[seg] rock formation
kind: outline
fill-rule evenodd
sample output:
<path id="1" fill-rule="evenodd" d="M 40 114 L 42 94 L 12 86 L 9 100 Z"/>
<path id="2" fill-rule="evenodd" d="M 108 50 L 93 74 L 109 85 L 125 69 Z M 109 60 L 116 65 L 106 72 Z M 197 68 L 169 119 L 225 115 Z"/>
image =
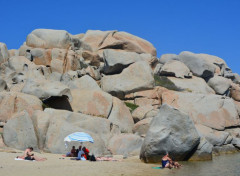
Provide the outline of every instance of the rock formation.
<path id="1" fill-rule="evenodd" d="M 36 29 L 27 36 L 26 40 L 19 49 L 8 50 L 6 44 L 0 42 L 0 146 L 16 148 L 22 150 L 31 145 L 37 150 L 55 153 L 67 153 L 63 139 L 69 134 L 76 131 L 89 133 L 94 139 L 94 144 L 84 143 L 96 156 L 115 154 L 127 156 L 138 155 L 145 162 L 158 162 L 166 152 L 180 160 L 210 160 L 214 153 L 222 153 L 237 152 L 240 148 L 240 76 L 232 72 L 224 60 L 216 56 L 205 54 L 200 54 L 184 51 L 179 54 L 164 54 L 158 59 L 155 47 L 149 42 L 126 32 L 90 30 L 85 33 L 73 35 L 64 30 Z"/>

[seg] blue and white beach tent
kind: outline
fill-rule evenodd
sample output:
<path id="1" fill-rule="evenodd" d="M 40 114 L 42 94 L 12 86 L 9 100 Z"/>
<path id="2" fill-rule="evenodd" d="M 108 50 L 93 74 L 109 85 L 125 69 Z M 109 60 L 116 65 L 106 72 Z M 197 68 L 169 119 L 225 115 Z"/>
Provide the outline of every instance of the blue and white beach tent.
<path id="1" fill-rule="evenodd" d="M 92 137 L 88 134 L 83 132 L 76 132 L 74 133 L 73 133 L 69 135 L 64 138 L 65 143 L 74 141 L 81 142 L 81 143 L 84 142 L 89 142 L 94 143 L 94 141 Z"/>

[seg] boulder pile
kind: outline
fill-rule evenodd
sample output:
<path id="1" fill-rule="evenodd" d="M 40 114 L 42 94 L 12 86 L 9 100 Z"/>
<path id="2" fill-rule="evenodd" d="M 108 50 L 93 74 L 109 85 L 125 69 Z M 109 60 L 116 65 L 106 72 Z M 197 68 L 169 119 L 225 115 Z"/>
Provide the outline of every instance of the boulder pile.
<path id="1" fill-rule="evenodd" d="M 6 146 L 22 150 L 31 145 L 36 150 L 54 153 L 67 153 L 63 140 L 69 134 L 77 131 L 86 132 L 92 136 L 94 140 L 93 144 L 84 143 L 95 156 L 110 155 L 121 155 L 128 156 L 139 155 L 144 162 L 158 162 L 167 152 L 177 160 L 210 160 L 213 154 L 238 152 L 240 148 L 240 76 L 232 72 L 223 59 L 216 56 L 205 54 L 196 54 L 185 50 L 179 54 L 165 54 L 158 58 L 154 46 L 149 42 L 143 39 L 125 32 L 90 30 L 83 34 L 73 35 L 64 30 L 36 29 L 30 33 L 21 47 L 16 50 L 8 50 L 6 44 L 0 42 L 0 146 Z"/>

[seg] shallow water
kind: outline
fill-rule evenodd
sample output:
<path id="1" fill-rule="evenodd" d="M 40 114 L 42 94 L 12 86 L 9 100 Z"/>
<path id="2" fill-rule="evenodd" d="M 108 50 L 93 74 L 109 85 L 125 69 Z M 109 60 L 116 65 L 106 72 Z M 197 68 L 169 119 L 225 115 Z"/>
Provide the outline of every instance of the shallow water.
<path id="1" fill-rule="evenodd" d="M 217 156 L 214 157 L 212 161 L 208 161 L 188 162 L 180 162 L 180 164 L 185 165 L 180 169 L 172 169 L 166 172 L 168 176 L 169 175 L 186 176 L 240 176 L 240 153 L 236 153 L 238 154 L 232 154 Z"/>

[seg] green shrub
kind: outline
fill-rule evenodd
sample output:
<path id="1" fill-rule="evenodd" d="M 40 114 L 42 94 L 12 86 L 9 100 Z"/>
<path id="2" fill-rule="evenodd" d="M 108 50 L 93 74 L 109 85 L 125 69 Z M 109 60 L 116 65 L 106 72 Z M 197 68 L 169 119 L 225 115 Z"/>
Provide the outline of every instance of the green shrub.
<path id="1" fill-rule="evenodd" d="M 131 113 L 137 108 L 140 106 L 137 105 L 129 102 L 125 102 L 125 105 L 129 108 Z"/>
<path id="2" fill-rule="evenodd" d="M 183 91 L 183 90 L 179 88 L 170 80 L 165 76 L 161 76 L 155 75 L 154 74 L 155 86 L 159 86 L 164 87 L 170 90 L 179 91 Z"/>

